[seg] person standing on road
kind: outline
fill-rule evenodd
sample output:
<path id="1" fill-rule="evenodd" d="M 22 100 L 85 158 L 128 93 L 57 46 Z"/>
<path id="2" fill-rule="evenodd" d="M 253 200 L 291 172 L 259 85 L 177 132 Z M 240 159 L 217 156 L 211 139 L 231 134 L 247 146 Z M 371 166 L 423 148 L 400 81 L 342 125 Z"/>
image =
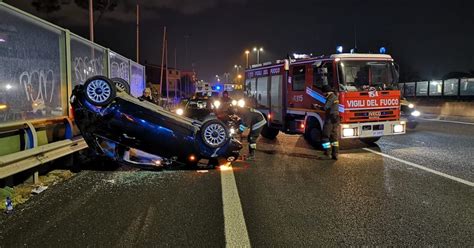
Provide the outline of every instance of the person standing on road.
<path id="1" fill-rule="evenodd" d="M 249 143 L 249 154 L 247 160 L 251 160 L 255 159 L 255 151 L 257 146 L 256 142 L 265 124 L 267 123 L 263 114 L 259 111 L 250 107 L 244 107 L 240 109 L 241 123 L 239 127 L 239 131 L 243 133 L 246 129 L 250 129 L 247 139 Z"/>
<path id="2" fill-rule="evenodd" d="M 324 85 L 322 89 L 326 97 L 326 102 L 323 108 L 325 112 L 325 117 L 322 135 L 322 146 L 325 151 L 325 155 L 332 158 L 332 159 L 337 160 L 339 151 L 339 141 L 338 143 L 339 135 L 339 127 L 340 123 L 339 110 L 339 103 L 338 96 L 335 90 L 328 85 Z"/>
<path id="3" fill-rule="evenodd" d="M 151 90 L 150 88 L 145 88 L 145 89 L 142 96 L 138 98 L 143 101 L 148 101 L 152 103 L 154 103 Z"/>
<path id="4" fill-rule="evenodd" d="M 223 91 L 221 99 L 220 99 L 222 104 L 226 104 L 229 105 L 232 101 L 232 100 L 229 96 L 229 95 L 228 91 L 224 90 L 226 91 Z"/>

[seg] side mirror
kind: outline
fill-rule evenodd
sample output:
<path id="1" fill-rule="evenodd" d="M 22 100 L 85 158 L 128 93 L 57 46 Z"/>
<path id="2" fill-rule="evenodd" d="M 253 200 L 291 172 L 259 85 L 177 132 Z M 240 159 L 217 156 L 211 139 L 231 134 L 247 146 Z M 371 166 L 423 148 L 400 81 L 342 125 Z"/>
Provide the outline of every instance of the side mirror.
<path id="1" fill-rule="evenodd" d="M 394 63 L 395 68 L 394 73 L 395 74 L 394 77 L 394 82 L 397 83 L 399 82 L 400 72 L 400 68 L 398 64 L 396 63 Z"/>

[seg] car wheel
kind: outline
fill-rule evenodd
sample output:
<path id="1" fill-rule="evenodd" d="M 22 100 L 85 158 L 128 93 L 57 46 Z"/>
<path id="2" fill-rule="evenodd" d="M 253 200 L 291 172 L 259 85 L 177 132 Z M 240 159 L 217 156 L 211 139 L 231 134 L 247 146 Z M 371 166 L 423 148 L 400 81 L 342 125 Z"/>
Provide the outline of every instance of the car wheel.
<path id="1" fill-rule="evenodd" d="M 131 89 L 129 83 L 125 80 L 121 78 L 114 78 L 110 79 L 112 80 L 116 87 L 118 89 L 125 92 L 126 93 L 130 95 L 131 93 Z"/>
<path id="2" fill-rule="evenodd" d="M 107 105 L 112 102 L 116 94 L 116 89 L 112 81 L 106 77 L 102 76 L 94 76 L 86 81 L 84 85 L 85 92 L 85 96 L 86 100 L 93 104 L 97 106 L 103 106 Z"/>
<path id="3" fill-rule="evenodd" d="M 203 124 L 201 128 L 201 137 L 204 142 L 208 147 L 215 148 L 222 147 L 228 141 L 229 137 L 228 131 L 225 125 L 222 121 L 215 119 L 211 119 Z"/>

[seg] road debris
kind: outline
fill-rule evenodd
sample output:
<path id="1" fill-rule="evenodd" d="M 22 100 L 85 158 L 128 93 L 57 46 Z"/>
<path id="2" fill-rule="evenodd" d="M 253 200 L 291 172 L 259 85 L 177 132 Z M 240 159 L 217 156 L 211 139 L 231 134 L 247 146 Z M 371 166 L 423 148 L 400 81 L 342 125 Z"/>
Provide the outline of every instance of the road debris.
<path id="1" fill-rule="evenodd" d="M 44 186 L 40 185 L 38 186 L 31 190 L 33 191 L 30 191 L 34 194 L 39 194 L 46 190 L 47 188 L 48 190 L 48 186 Z"/>

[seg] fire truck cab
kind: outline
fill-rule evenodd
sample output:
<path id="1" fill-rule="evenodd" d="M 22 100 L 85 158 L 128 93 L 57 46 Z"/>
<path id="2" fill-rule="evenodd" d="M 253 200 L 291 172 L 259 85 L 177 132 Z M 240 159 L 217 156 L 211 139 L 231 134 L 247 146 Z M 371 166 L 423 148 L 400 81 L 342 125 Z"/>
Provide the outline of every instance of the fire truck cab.
<path id="1" fill-rule="evenodd" d="M 400 92 L 397 85 L 398 72 L 391 56 L 383 54 L 335 54 L 327 56 L 280 60 L 275 63 L 266 63 L 252 66 L 246 70 L 246 94 L 256 102 L 258 110 L 266 114 L 268 123 L 262 131 L 262 136 L 273 140 L 280 131 L 292 134 L 302 134 L 312 144 L 316 146 L 320 144 L 322 128 L 324 124 L 325 113 L 321 108 L 325 103 L 325 96 L 321 90 L 324 85 L 329 85 L 339 93 L 339 110 L 341 119 L 340 132 L 342 139 L 359 138 L 364 142 L 371 143 L 386 135 L 397 135 L 405 133 L 405 122 L 400 120 Z"/>

